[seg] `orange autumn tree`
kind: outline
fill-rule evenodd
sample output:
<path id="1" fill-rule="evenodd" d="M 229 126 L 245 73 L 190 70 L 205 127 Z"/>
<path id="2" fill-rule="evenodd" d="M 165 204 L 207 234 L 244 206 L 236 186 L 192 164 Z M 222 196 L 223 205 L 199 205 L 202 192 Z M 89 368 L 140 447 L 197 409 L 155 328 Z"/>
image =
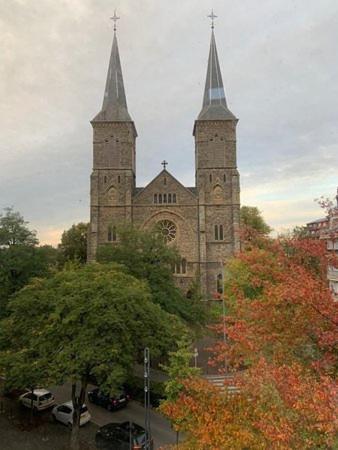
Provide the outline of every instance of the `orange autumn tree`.
<path id="1" fill-rule="evenodd" d="M 336 371 L 337 367 L 337 303 L 334 303 L 326 281 L 327 264 L 336 265 L 333 256 L 327 256 L 323 242 L 307 239 L 293 239 L 273 240 L 257 237 L 246 243 L 245 250 L 228 264 L 226 272 L 225 299 L 227 307 L 226 324 L 227 342 L 220 340 L 212 350 L 212 364 L 222 366 L 227 360 L 227 369 L 234 373 L 235 380 L 242 392 L 236 396 L 223 395 L 217 392 L 212 395 L 211 388 L 201 380 L 197 386 L 188 380 L 176 400 L 164 404 L 163 409 L 170 419 L 180 417 L 181 429 L 186 432 L 187 440 L 182 448 L 207 449 L 329 449 L 335 447 L 334 437 L 337 427 L 336 407 L 337 397 Z M 223 319 L 214 328 L 216 332 L 223 336 Z M 236 414 L 230 415 L 234 409 Z"/>

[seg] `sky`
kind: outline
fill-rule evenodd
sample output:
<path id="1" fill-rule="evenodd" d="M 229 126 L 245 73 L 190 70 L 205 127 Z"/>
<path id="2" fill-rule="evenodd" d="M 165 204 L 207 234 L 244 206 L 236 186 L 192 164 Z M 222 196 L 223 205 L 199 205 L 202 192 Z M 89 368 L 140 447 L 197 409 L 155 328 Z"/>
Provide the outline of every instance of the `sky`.
<path id="1" fill-rule="evenodd" d="M 111 17 L 116 9 L 121 18 L 118 22 L 118 40 L 129 112 L 137 127 L 137 186 L 144 186 L 159 173 L 162 159 L 168 160 L 168 170 L 185 185 L 194 186 L 194 143 L 192 133 L 194 121 L 201 110 L 210 41 L 210 21 L 207 17 L 213 7 L 216 16 L 215 35 L 229 109 L 239 118 L 237 130 L 238 165 L 241 176 L 241 204 L 259 207 L 267 223 L 278 232 L 306 223 L 324 215 L 314 199 L 322 196 L 334 198 L 338 184 L 338 62 L 337 53 L 338 31 L 338 0 L 199 0 L 57 0 L 0 0 L 0 209 L 10 206 L 19 211 L 37 232 L 41 243 L 58 244 L 62 231 L 76 223 L 89 220 L 89 179 L 92 167 L 92 130 L 90 121 L 101 108 L 113 34 Z"/>

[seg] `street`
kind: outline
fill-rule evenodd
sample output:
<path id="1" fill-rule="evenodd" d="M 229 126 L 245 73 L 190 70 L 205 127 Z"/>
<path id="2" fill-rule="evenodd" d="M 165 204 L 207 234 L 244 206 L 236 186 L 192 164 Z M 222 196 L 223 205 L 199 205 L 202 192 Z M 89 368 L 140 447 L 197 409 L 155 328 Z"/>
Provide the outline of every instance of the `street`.
<path id="1" fill-rule="evenodd" d="M 115 422 L 132 421 L 144 427 L 144 409 L 142 405 L 134 401 L 130 401 L 126 408 L 112 412 L 107 411 L 105 408 L 90 403 L 87 398 L 86 403 L 92 417 L 91 421 L 98 426 L 102 426 L 110 422 Z M 151 430 L 154 441 L 155 449 L 157 449 L 165 445 L 176 443 L 176 432 L 171 429 L 170 422 L 154 410 L 151 410 L 150 414 L 151 420 Z M 67 383 L 66 385 L 54 387 L 50 388 L 50 389 L 54 394 L 58 404 L 71 400 L 71 386 Z M 92 390 L 95 386 L 89 384 L 87 391 Z"/>

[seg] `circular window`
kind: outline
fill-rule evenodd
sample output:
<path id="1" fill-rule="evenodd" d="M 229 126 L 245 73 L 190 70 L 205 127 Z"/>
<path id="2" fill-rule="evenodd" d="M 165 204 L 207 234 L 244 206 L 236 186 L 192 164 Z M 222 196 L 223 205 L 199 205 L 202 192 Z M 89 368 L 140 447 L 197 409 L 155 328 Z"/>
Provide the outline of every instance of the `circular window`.
<path id="1" fill-rule="evenodd" d="M 159 222 L 158 221 L 157 225 L 160 232 L 164 238 L 166 242 L 170 242 L 174 240 L 176 236 L 177 229 L 175 224 L 169 220 L 163 220 Z"/>

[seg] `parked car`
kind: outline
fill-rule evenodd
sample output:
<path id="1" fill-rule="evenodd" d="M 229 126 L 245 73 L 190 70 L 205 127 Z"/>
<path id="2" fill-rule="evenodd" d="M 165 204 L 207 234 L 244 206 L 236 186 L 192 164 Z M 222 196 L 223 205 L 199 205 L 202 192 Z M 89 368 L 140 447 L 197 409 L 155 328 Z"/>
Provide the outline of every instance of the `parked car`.
<path id="1" fill-rule="evenodd" d="M 99 428 L 95 437 L 96 447 L 101 450 L 141 450 L 145 449 L 146 441 L 146 433 L 144 428 L 132 422 L 125 422 L 121 423 L 109 423 Z M 150 442 L 150 450 L 153 450 L 153 439 Z"/>
<path id="2" fill-rule="evenodd" d="M 55 404 L 55 399 L 52 393 L 45 389 L 35 389 L 35 390 L 24 393 L 19 398 L 20 403 L 26 407 L 31 408 L 35 410 L 43 410 L 49 408 Z"/>
<path id="3" fill-rule="evenodd" d="M 70 428 L 72 428 L 73 422 L 73 405 L 71 401 L 55 406 L 52 411 L 52 416 L 54 421 L 58 421 L 66 425 Z M 91 420 L 91 416 L 85 404 L 83 404 L 80 413 L 80 426 L 84 425 Z"/>
<path id="4" fill-rule="evenodd" d="M 127 406 L 130 397 L 122 390 L 114 396 L 110 396 L 102 392 L 99 388 L 96 388 L 88 392 L 88 397 L 89 401 L 96 404 L 108 409 L 110 411 L 116 410 L 121 408 Z"/>

